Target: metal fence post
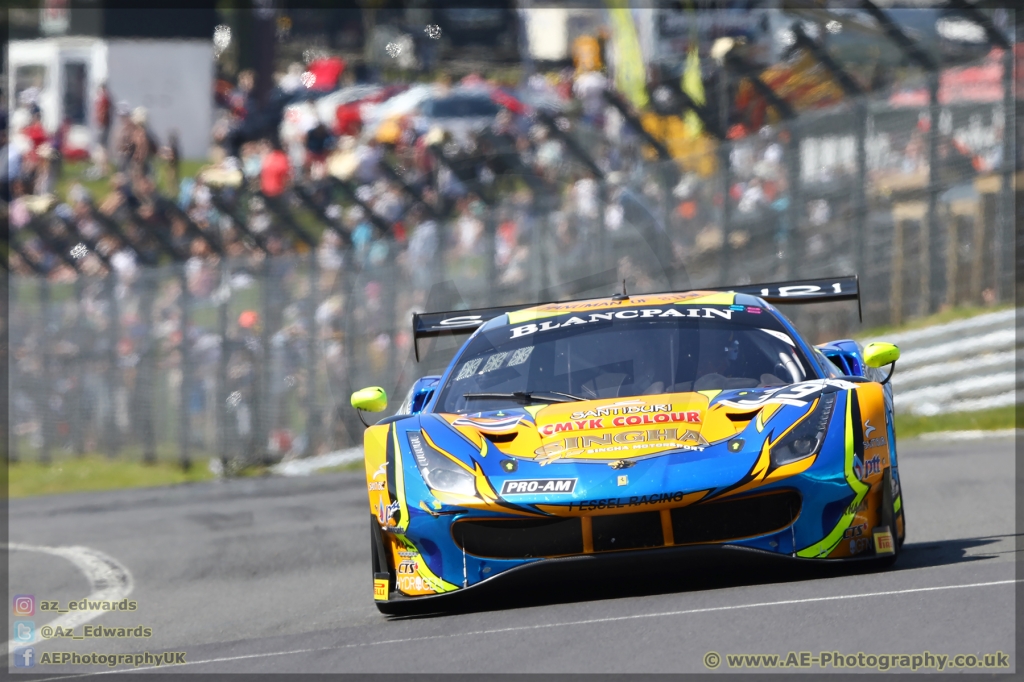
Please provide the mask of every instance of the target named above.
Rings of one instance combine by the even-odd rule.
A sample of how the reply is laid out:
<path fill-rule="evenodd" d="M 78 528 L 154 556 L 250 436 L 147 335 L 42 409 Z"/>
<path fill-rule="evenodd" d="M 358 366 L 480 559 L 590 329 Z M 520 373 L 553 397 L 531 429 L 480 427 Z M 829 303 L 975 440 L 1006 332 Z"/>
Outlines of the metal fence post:
<path fill-rule="evenodd" d="M 319 265 L 315 249 L 310 249 L 309 264 L 309 295 L 306 308 L 306 329 L 307 333 L 306 364 L 307 381 L 305 401 L 306 415 L 306 444 L 303 455 L 307 457 L 315 453 L 318 443 L 321 424 L 321 415 L 317 407 L 316 338 L 317 334 L 316 317 L 318 294 Z"/>
<path fill-rule="evenodd" d="M 945 279 L 944 270 L 945 260 L 940 233 L 938 202 L 941 189 L 939 146 L 939 128 L 940 108 L 938 100 L 939 81 L 940 75 L 938 69 L 928 72 L 929 110 L 930 122 L 928 140 L 929 177 L 927 211 L 927 260 L 928 264 L 927 281 L 927 296 L 922 302 L 924 308 L 923 313 L 927 314 L 937 310 L 944 298 Z"/>
<path fill-rule="evenodd" d="M 856 258 L 857 273 L 863 283 L 868 279 L 866 268 L 867 263 L 866 256 L 867 252 L 870 247 L 868 230 L 866 189 L 867 179 L 867 168 L 866 153 L 868 114 L 866 101 L 861 97 L 856 104 L 855 112 L 856 116 L 855 129 L 856 177 L 854 185 L 853 204 L 855 230 Z"/>
<path fill-rule="evenodd" d="M 219 298 L 217 314 L 218 333 L 220 338 L 220 348 L 218 356 L 216 400 L 215 412 L 217 423 L 217 450 L 221 461 L 223 474 L 227 476 L 229 460 L 228 443 L 227 405 L 228 395 L 227 386 L 228 363 L 230 352 L 230 343 L 228 337 L 228 306 L 230 299 L 230 272 L 226 254 L 220 258 L 219 271 L 220 289 L 218 293 Z"/>
<path fill-rule="evenodd" d="M 117 273 L 114 269 L 107 272 L 104 282 L 104 293 L 108 300 L 109 321 L 107 327 L 107 368 L 105 384 L 107 391 L 107 408 L 104 431 L 105 448 L 109 457 L 114 458 L 120 454 L 121 440 L 116 415 L 116 398 L 118 389 L 123 380 L 119 365 L 118 346 L 120 335 L 120 310 L 117 298 Z"/>
<path fill-rule="evenodd" d="M 998 301 L 1013 301 L 1015 272 L 1014 264 L 1015 238 L 1014 172 L 1016 167 L 1016 156 L 1015 135 L 1016 131 L 1015 104 L 1013 93 L 1014 51 L 1010 45 L 1006 45 L 1003 50 L 1003 72 L 1002 76 L 1003 98 L 1003 152 L 1000 193 L 999 197 L 1000 209 L 999 225 L 995 231 L 994 245 L 997 279 L 996 286 Z"/>
<path fill-rule="evenodd" d="M 39 300 L 41 315 L 41 337 L 39 341 L 42 347 L 42 384 L 39 391 L 40 411 L 41 446 L 40 461 L 45 464 L 49 464 L 51 460 L 52 436 L 53 417 L 50 402 L 53 384 L 52 379 L 52 360 L 51 345 L 49 341 L 51 335 L 50 324 L 52 320 L 52 315 L 50 310 L 51 300 L 50 284 L 46 276 L 42 274 L 40 278 L 39 293 Z"/>
<path fill-rule="evenodd" d="M 787 207 L 787 226 L 783 251 L 786 261 L 787 278 L 794 278 L 799 270 L 801 254 L 800 230 L 801 206 L 802 201 L 801 192 L 801 166 L 798 122 L 792 118 L 786 125 L 788 136 L 786 147 L 786 161 L 789 189 L 789 203 Z"/>
<path fill-rule="evenodd" d="M 71 417 L 71 430 L 75 455 L 80 457 L 84 455 L 84 423 L 82 418 L 83 400 L 84 395 L 83 384 L 86 372 L 85 368 L 89 358 L 85 351 L 85 335 L 83 327 L 84 309 L 83 303 L 84 293 L 84 275 L 80 272 L 76 275 L 75 284 L 76 313 L 74 328 L 74 342 L 77 352 L 74 373 L 74 385 L 70 403 Z"/>
<path fill-rule="evenodd" d="M 153 396 L 157 347 L 152 335 L 153 325 L 153 307 L 156 285 L 155 279 L 157 272 L 156 265 L 139 270 L 142 285 L 140 305 L 140 321 L 145 330 L 145 334 L 139 354 L 139 370 L 136 378 L 135 399 L 141 429 L 144 463 L 153 464 L 157 461 L 153 407 Z"/>
<path fill-rule="evenodd" d="M 191 430 L 189 402 L 191 398 L 191 371 L 189 345 L 189 328 L 191 316 L 191 294 L 188 287 L 187 262 L 183 260 L 179 266 L 179 272 L 181 288 L 181 308 L 179 353 L 181 372 L 179 423 L 179 460 L 183 471 L 188 471 L 191 466 L 190 449 Z"/>
<path fill-rule="evenodd" d="M 252 430 L 250 436 L 250 450 L 247 464 L 254 460 L 263 463 L 267 456 L 266 448 L 268 440 L 267 421 L 270 400 L 266 394 L 269 388 L 268 373 L 271 360 L 270 343 L 270 326 L 274 311 L 274 307 L 271 295 L 271 279 L 273 271 L 271 265 L 271 253 L 266 253 L 262 263 L 260 279 L 261 301 L 259 339 L 259 350 L 253 353 L 255 388 L 253 392 L 252 419 Z"/>

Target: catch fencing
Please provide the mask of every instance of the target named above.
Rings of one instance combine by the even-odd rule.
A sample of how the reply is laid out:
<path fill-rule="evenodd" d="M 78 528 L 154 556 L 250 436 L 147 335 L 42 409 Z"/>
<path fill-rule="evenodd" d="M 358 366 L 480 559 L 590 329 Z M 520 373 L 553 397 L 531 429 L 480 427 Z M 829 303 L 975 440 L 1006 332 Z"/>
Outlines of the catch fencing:
<path fill-rule="evenodd" d="M 660 159 L 649 141 L 609 106 L 597 124 L 569 113 L 548 125 L 536 118 L 526 142 L 510 150 L 434 148 L 436 164 L 428 174 L 405 170 L 396 156 L 371 181 L 343 174 L 305 183 L 278 200 L 267 200 L 252 182 L 234 186 L 201 179 L 179 211 L 162 197 L 151 214 L 127 205 L 103 212 L 85 200 L 32 210 L 11 204 L 13 241 L 36 274 L 17 269 L 9 278 L 10 458 L 51 459 L 89 452 L 148 460 L 218 458 L 230 472 L 249 464 L 330 451 L 359 443 L 363 429 L 347 398 L 357 387 L 381 385 L 397 406 L 416 376 L 441 370 L 448 355 L 436 347 L 418 364 L 413 357 L 411 313 L 612 294 L 623 286 L 635 293 L 859 274 L 863 302 L 785 310 L 817 342 L 852 336 L 865 327 L 900 323 L 950 306 L 1000 304 L 1013 299 L 1014 196 L 1013 119 L 1002 103 L 948 102 L 934 111 L 927 106 L 896 107 L 885 93 L 769 125 L 751 136 L 718 142 L 698 156 Z M 899 404 L 932 405 L 927 410 L 973 409 L 997 393 L 981 394 L 974 383 L 1000 387 L 993 405 L 1006 403 L 1013 386 L 1004 324 L 1010 312 L 974 321 L 992 344 L 983 358 L 958 356 L 945 336 L 906 336 L 896 384 Z M 203 240 L 224 248 L 216 254 L 195 245 Z"/>

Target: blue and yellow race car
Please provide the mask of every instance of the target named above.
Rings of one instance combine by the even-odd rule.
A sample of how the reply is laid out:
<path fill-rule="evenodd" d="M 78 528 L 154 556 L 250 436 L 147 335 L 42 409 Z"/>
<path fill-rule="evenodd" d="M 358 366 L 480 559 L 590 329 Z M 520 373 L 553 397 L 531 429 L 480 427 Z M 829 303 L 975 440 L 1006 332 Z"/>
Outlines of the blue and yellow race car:
<path fill-rule="evenodd" d="M 390 613 L 559 561 L 676 551 L 680 548 L 719 546 L 810 561 L 865 561 L 876 565 L 894 562 L 906 534 L 896 453 L 890 368 L 900 355 L 895 345 L 846 340 L 811 346 L 772 304 L 860 299 L 856 277 L 629 296 L 413 316 L 415 340 L 470 333 L 443 375 L 418 379 L 398 412 L 365 430 L 365 467 L 371 522 L 374 597 L 381 612 Z M 382 389 L 373 387 L 353 393 L 351 405 L 366 412 L 384 411 L 388 400 Z"/>

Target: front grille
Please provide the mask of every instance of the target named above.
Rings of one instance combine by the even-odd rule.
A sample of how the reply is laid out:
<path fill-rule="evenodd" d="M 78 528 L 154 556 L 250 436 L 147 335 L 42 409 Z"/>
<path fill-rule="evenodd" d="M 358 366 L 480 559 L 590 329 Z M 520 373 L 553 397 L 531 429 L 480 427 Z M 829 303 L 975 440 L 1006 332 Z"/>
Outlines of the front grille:
<path fill-rule="evenodd" d="M 639 513 L 594 516 L 592 520 L 593 548 L 595 552 L 656 547 L 664 544 L 661 521 L 659 512 L 643 512 Z"/>
<path fill-rule="evenodd" d="M 796 491 L 779 491 L 748 497 L 677 508 L 669 510 L 675 545 L 727 542 L 776 532 L 789 526 L 798 516 L 801 508 L 801 496 Z M 584 554 L 584 525 L 581 517 L 563 518 L 497 520 L 474 519 L 456 522 L 451 529 L 456 545 L 475 556 L 499 559 L 516 559 Z M 660 547 L 665 545 L 660 511 L 623 514 L 598 515 L 589 518 L 591 547 L 594 553 Z"/>
<path fill-rule="evenodd" d="M 789 526 L 798 517 L 801 506 L 801 496 L 795 491 L 782 491 L 750 497 L 678 508 L 670 511 L 675 545 L 720 542 L 768 534 Z"/>
<path fill-rule="evenodd" d="M 456 543 L 468 553 L 478 556 L 502 559 L 525 558 L 579 554 L 583 553 L 583 532 L 580 518 L 549 519 L 483 520 L 460 521 L 453 525 L 452 533 Z"/>

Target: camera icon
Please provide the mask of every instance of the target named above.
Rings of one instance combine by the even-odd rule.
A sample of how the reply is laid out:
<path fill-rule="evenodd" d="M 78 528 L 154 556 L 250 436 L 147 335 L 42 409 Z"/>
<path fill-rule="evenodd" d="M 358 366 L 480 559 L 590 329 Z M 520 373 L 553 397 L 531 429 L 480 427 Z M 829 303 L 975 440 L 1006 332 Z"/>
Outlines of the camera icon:
<path fill-rule="evenodd" d="M 34 595 L 16 595 L 13 599 L 13 612 L 15 616 L 33 616 L 35 611 L 35 602 Z"/>

